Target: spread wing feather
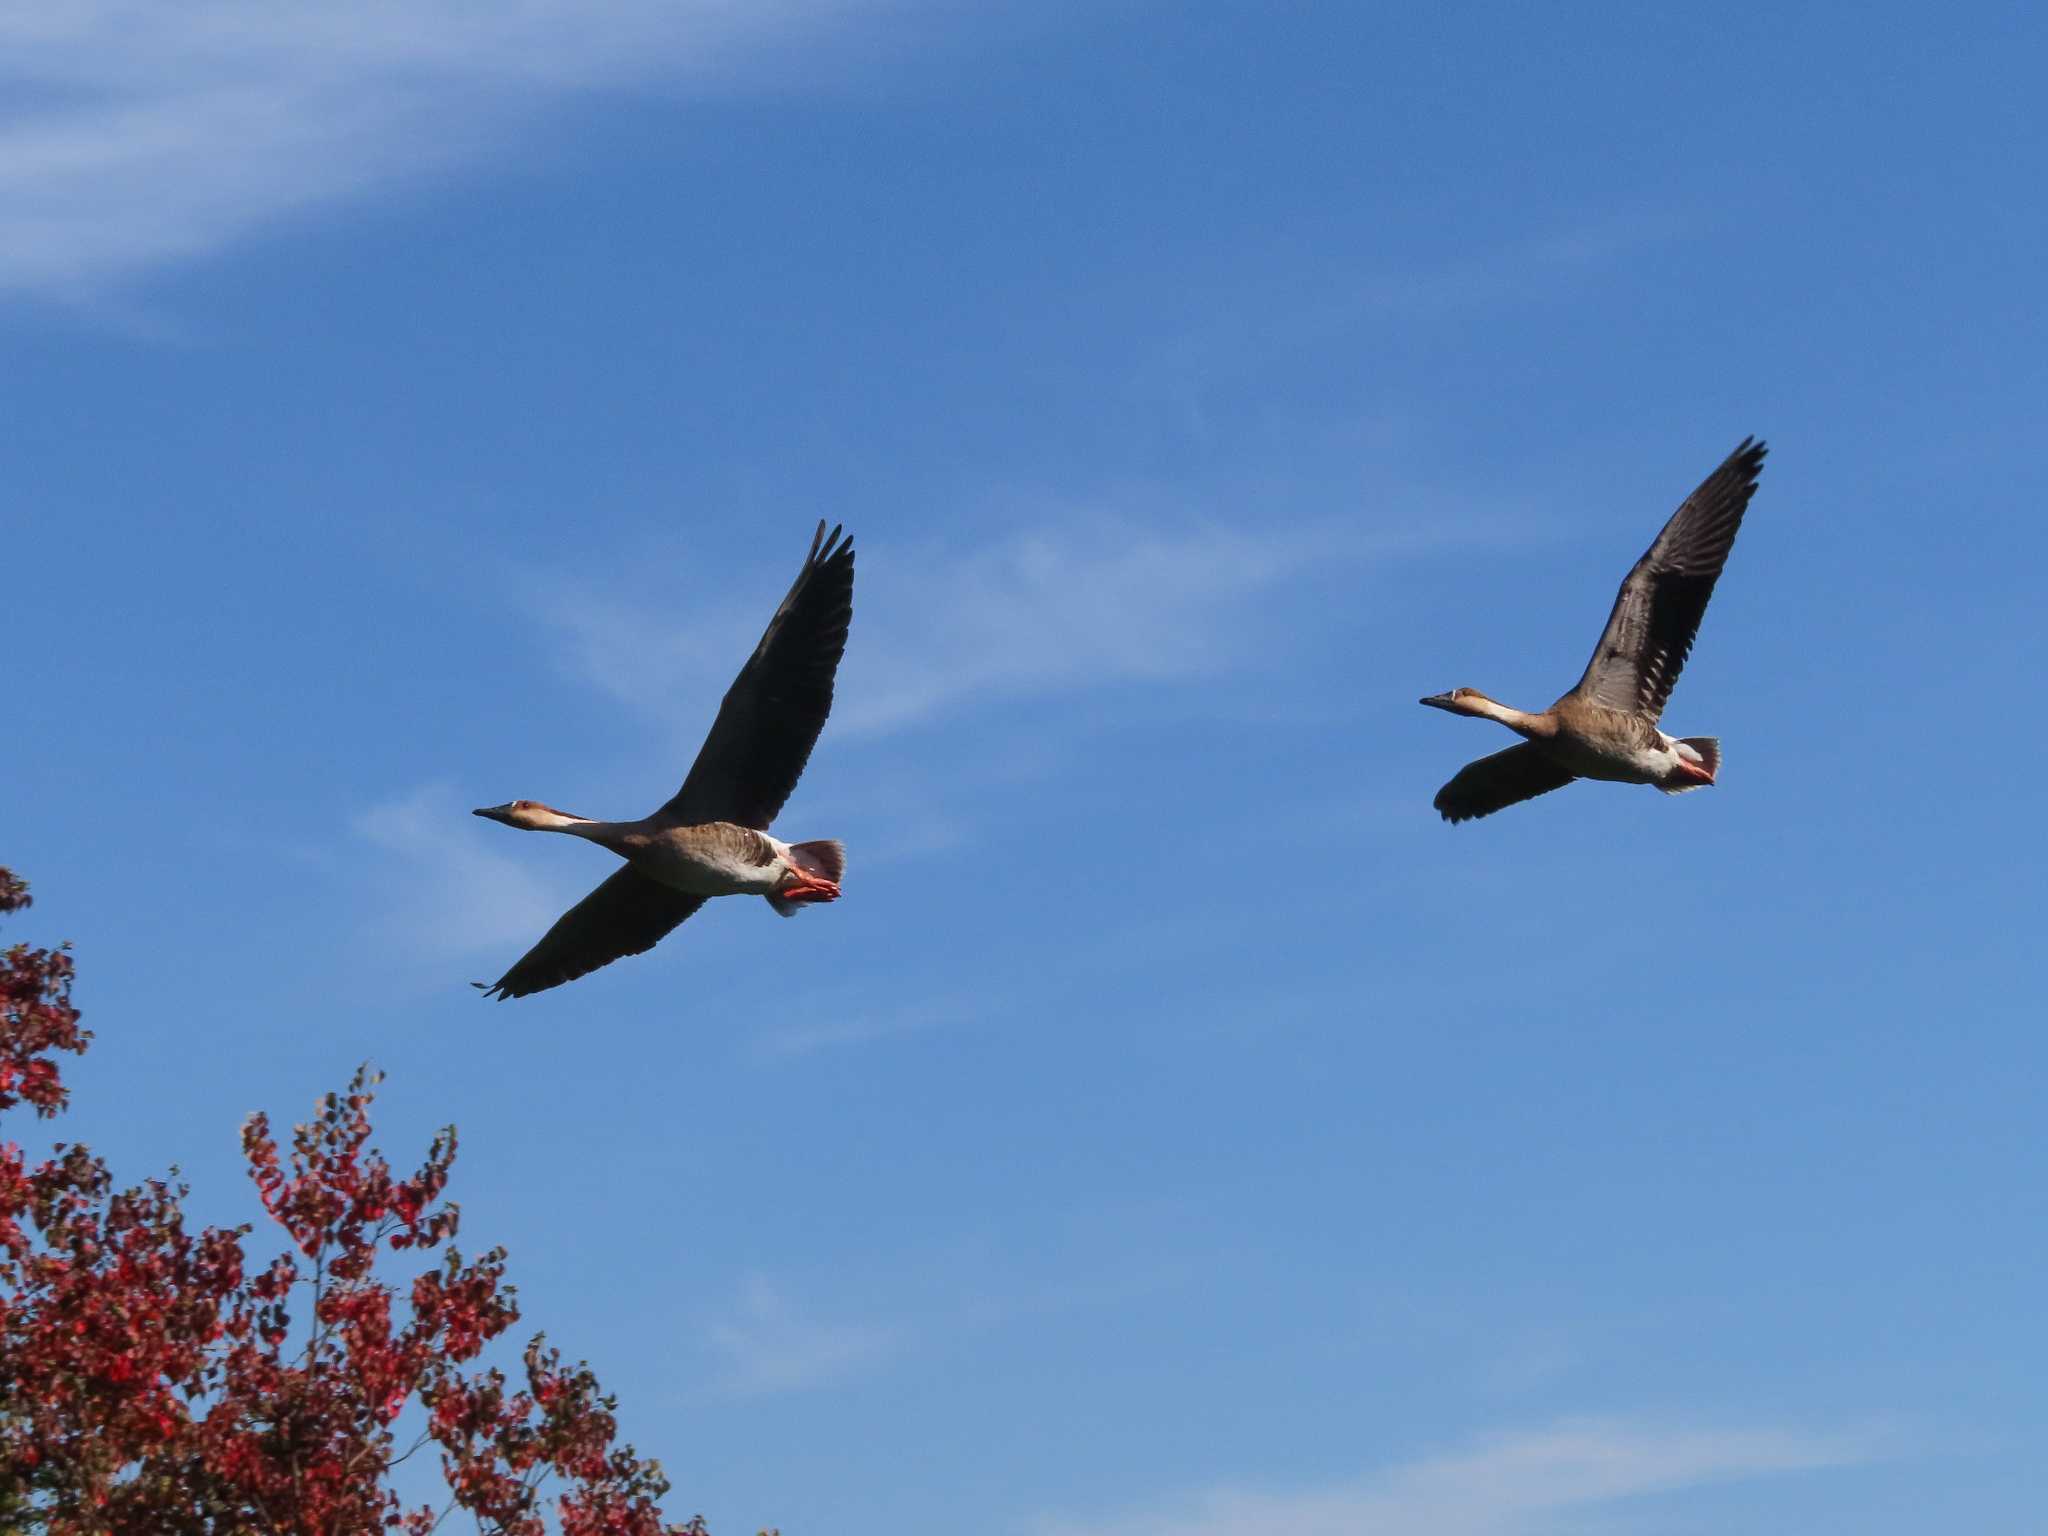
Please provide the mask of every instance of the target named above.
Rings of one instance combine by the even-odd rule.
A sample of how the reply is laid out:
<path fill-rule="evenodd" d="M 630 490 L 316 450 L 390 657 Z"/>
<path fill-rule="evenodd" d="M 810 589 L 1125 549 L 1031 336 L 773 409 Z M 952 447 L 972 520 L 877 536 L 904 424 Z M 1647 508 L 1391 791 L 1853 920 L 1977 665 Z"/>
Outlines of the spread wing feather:
<path fill-rule="evenodd" d="M 1659 720 L 1686 659 L 1757 482 L 1767 449 L 1763 443 L 1747 438 L 1678 509 L 1624 581 L 1600 641 L 1573 694 L 1609 708 Z"/>
<path fill-rule="evenodd" d="M 791 795 L 831 709 L 836 675 L 849 633 L 854 565 L 852 542 L 835 526 L 828 538 L 821 520 L 806 564 L 773 616 L 757 648 L 726 693 L 716 719 L 680 790 L 655 815 L 678 824 L 729 821 L 765 831 Z"/>
<path fill-rule="evenodd" d="M 1484 816 L 1568 785 L 1574 777 L 1533 744 L 1526 742 L 1471 762 L 1440 789 L 1433 803 L 1445 821 L 1455 823 Z"/>
<path fill-rule="evenodd" d="M 484 992 L 501 1000 L 529 995 L 576 979 L 619 958 L 644 952 L 696 911 L 706 899 L 669 888 L 626 866 L 616 871 L 562 917 L 504 976 Z"/>

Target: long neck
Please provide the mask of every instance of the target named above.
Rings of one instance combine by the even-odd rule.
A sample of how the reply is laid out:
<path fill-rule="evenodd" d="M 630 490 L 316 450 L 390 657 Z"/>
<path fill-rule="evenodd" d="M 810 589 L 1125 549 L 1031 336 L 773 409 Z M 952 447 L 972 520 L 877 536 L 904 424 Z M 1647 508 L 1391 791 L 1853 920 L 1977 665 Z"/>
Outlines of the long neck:
<path fill-rule="evenodd" d="M 1507 706 L 1484 696 L 1467 698 L 1461 701 L 1465 712 L 1496 721 L 1526 737 L 1547 737 L 1555 734 L 1556 722 L 1548 713 L 1533 714 Z"/>
<path fill-rule="evenodd" d="M 609 846 L 621 828 L 617 823 L 590 820 L 549 810 L 532 813 L 533 818 L 529 830 L 565 833 Z"/>

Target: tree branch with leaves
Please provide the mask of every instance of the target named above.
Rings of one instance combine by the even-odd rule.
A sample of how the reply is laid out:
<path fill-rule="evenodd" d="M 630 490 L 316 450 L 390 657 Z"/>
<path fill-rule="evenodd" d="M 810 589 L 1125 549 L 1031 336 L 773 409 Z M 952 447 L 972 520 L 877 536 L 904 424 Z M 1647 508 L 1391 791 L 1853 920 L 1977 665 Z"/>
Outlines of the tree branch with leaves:
<path fill-rule="evenodd" d="M 667 1524 L 658 1503 L 670 1490 L 658 1464 L 617 1443 L 616 1405 L 584 1364 L 569 1365 L 537 1335 L 525 1348 L 517 1383 L 478 1358 L 520 1319 L 502 1248 L 469 1261 L 454 1245 L 460 1209 L 444 1197 L 457 1149 L 453 1126 L 436 1136 L 416 1172 L 401 1178 L 369 1141 L 376 1076 L 364 1068 L 282 1144 L 260 1112 L 243 1126 L 242 1147 L 263 1213 L 289 1238 L 287 1251 L 253 1267 L 244 1249 L 252 1227 L 189 1232 L 181 1209 L 187 1186 L 156 1180 L 116 1191 L 109 1169 L 85 1147 L 60 1143 L 33 1164 L 14 1142 L 0 1147 L 0 1530 L 74 1536 L 427 1536 L 458 1513 L 491 1536 L 703 1536 L 702 1520 Z M 72 954 L 18 943 L 0 958 L 0 1115 L 26 1104 L 47 1119 L 68 1103 L 57 1056 L 84 1052 L 91 1039 L 71 1001 Z M 406 1507 L 392 1485 L 392 1469 L 431 1446 L 447 1483 L 443 1502 Z M 377 1266 L 434 1250 L 440 1258 L 401 1285 L 383 1277 Z M 27 885 L 0 868 L 0 915 L 28 907 Z M 420 1427 L 401 1445 L 396 1428 L 410 1406 Z"/>

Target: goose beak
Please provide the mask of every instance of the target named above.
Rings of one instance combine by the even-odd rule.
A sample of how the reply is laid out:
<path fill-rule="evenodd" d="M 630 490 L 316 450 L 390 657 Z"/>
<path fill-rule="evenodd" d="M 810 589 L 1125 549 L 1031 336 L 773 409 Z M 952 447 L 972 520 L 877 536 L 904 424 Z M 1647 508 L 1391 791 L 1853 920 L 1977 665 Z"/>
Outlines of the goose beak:
<path fill-rule="evenodd" d="M 510 824 L 510 804 L 504 806 L 475 809 L 472 814 L 505 824 Z"/>
<path fill-rule="evenodd" d="M 1420 704 L 1431 707 L 1448 710 L 1452 708 L 1452 695 L 1448 692 L 1437 695 L 1424 697 L 1419 700 Z"/>

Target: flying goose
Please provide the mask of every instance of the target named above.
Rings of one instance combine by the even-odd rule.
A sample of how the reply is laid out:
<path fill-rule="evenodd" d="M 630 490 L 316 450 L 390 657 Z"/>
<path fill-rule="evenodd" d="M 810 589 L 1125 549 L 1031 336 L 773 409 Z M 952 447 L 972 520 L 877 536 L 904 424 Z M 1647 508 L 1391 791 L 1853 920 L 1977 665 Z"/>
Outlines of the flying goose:
<path fill-rule="evenodd" d="M 1475 689 L 1461 688 L 1419 700 L 1423 705 L 1496 721 L 1526 738 L 1524 743 L 1470 763 L 1439 791 L 1433 805 L 1448 823 L 1479 818 L 1584 778 L 1652 785 L 1669 794 L 1715 784 L 1722 758 L 1717 737 L 1671 738 L 1658 725 L 1756 486 L 1767 447 L 1747 437 L 1680 507 L 1625 579 L 1596 650 L 1578 684 L 1546 711 L 1532 714 L 1504 706 Z"/>
<path fill-rule="evenodd" d="M 716 719 L 678 793 L 652 815 L 635 822 L 596 822 L 523 799 L 473 813 L 519 829 L 566 833 L 599 843 L 628 862 L 564 915 L 496 984 L 475 983 L 486 995 L 504 1000 L 556 987 L 622 957 L 646 951 L 714 895 L 759 894 L 782 916 L 839 897 L 846 859 L 839 841 L 781 842 L 766 830 L 792 793 L 826 720 L 850 623 L 855 551 L 836 525 L 828 538 L 821 520 L 806 563 L 722 702 Z"/>

